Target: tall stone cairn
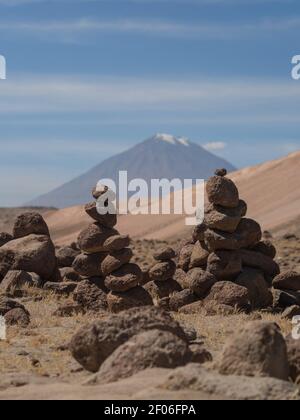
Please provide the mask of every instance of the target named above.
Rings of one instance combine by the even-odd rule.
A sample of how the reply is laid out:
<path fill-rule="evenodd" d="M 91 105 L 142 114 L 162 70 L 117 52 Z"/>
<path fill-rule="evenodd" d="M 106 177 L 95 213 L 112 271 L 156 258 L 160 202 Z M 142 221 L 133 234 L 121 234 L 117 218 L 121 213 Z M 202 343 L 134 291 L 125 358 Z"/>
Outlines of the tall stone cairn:
<path fill-rule="evenodd" d="M 215 176 L 209 179 L 206 186 L 208 201 L 205 207 L 205 215 L 204 222 L 195 228 L 192 239 L 184 243 L 179 253 L 176 277 L 180 279 L 183 287 L 191 290 L 198 299 L 202 301 L 208 307 L 216 304 L 225 307 L 236 307 L 240 309 L 260 309 L 272 306 L 273 298 L 271 291 L 272 281 L 281 272 L 278 265 L 274 260 L 277 251 L 271 242 L 262 240 L 262 231 L 260 225 L 255 221 L 246 217 L 247 211 L 247 205 L 239 196 L 239 192 L 233 181 L 226 177 L 227 171 L 223 169 L 216 171 Z"/>
<path fill-rule="evenodd" d="M 116 313 L 134 307 L 152 305 L 152 300 L 150 296 L 140 285 L 142 278 L 142 273 L 139 267 L 131 262 L 133 256 L 133 252 L 129 247 L 131 242 L 129 235 L 121 235 L 115 228 L 117 221 L 117 215 L 108 213 L 101 215 L 97 210 L 97 200 L 104 194 L 108 192 L 107 186 L 98 186 L 93 190 L 92 194 L 95 200 L 85 206 L 85 212 L 95 221 L 79 234 L 78 243 L 81 253 L 75 260 L 73 264 L 75 271 L 83 277 L 84 281 L 80 283 L 74 294 L 74 299 L 88 310 L 99 310 L 108 308 L 111 312 Z"/>

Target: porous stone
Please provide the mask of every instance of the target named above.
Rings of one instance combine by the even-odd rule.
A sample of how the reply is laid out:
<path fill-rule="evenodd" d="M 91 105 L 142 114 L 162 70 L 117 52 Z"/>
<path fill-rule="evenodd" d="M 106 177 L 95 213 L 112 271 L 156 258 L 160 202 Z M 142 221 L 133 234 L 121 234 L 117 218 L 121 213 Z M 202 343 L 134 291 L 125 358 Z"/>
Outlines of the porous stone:
<path fill-rule="evenodd" d="M 140 268 L 135 264 L 125 264 L 120 268 L 116 271 L 112 272 L 105 280 L 105 286 L 110 290 L 116 292 L 124 292 L 129 290 L 139 285 L 142 277 L 142 273 Z"/>
<path fill-rule="evenodd" d="M 206 302 L 212 301 L 225 305 L 242 309 L 249 309 L 250 305 L 250 298 L 248 290 L 244 287 L 231 282 L 223 281 L 217 283 L 213 285 L 209 294 L 206 298 Z"/>
<path fill-rule="evenodd" d="M 85 313 L 85 309 L 79 304 L 72 302 L 67 302 L 67 303 L 61 306 L 59 306 L 53 314 L 53 316 L 60 317 L 71 317 L 76 315 L 83 314 Z"/>
<path fill-rule="evenodd" d="M 176 271 L 176 264 L 172 261 L 165 261 L 167 262 L 162 262 L 158 263 L 153 267 L 150 269 L 149 274 L 151 280 L 154 281 L 166 281 L 173 278 L 174 275 Z"/>
<path fill-rule="evenodd" d="M 205 246 L 198 241 L 194 246 L 190 261 L 190 269 L 197 267 L 206 267 L 209 255 L 209 253 Z"/>
<path fill-rule="evenodd" d="M 271 377 L 287 381 L 289 377 L 289 367 L 287 353 L 287 346 L 278 326 L 274 323 L 268 322 L 255 321 L 249 323 L 238 329 L 228 341 L 221 355 L 218 365 L 219 372 L 224 375 L 241 375 L 253 377 Z"/>
<path fill-rule="evenodd" d="M 16 308 L 7 312 L 4 316 L 6 323 L 7 326 L 19 326 L 23 328 L 26 328 L 30 323 L 30 315 L 28 311 L 23 308 Z"/>
<path fill-rule="evenodd" d="M 211 289 L 212 287 L 217 281 L 216 277 L 210 273 L 201 269 L 202 268 L 195 268 L 191 270 L 190 270 L 188 274 L 189 282 L 189 286 L 193 293 L 199 298 L 204 298 Z"/>
<path fill-rule="evenodd" d="M 193 235 L 192 233 L 193 242 L 196 243 L 197 241 L 204 242 L 204 236 L 206 229 L 207 231 L 207 227 L 203 222 L 202 224 L 198 225 L 194 228 Z"/>
<path fill-rule="evenodd" d="M 194 249 L 194 244 L 188 244 L 184 246 L 180 249 L 179 256 L 177 267 L 184 270 L 186 272 L 189 270 L 191 257 L 192 254 Z"/>
<path fill-rule="evenodd" d="M 186 289 L 181 291 L 173 293 L 170 297 L 169 303 L 169 307 L 171 311 L 177 312 L 180 308 L 184 306 L 192 303 L 196 301 L 197 297 L 191 290 L 187 289 Z"/>
<path fill-rule="evenodd" d="M 18 309 L 19 308 L 25 310 L 25 307 L 17 301 L 2 295 L 0 295 L 0 315 L 3 316 L 8 312 L 14 309 Z"/>
<path fill-rule="evenodd" d="M 13 237 L 16 239 L 24 237 L 32 234 L 39 235 L 49 235 L 49 230 L 47 225 L 45 221 L 42 216 L 38 213 L 32 212 L 26 212 L 26 213 L 19 215 L 16 220 L 14 224 L 13 233 Z"/>
<path fill-rule="evenodd" d="M 99 312 L 108 310 L 107 297 L 107 290 L 105 287 L 103 278 L 99 278 L 91 278 L 87 280 L 80 282 L 74 292 L 73 297 L 74 301 L 88 311 Z"/>
<path fill-rule="evenodd" d="M 82 280 L 82 278 L 80 274 L 72 268 L 70 267 L 64 267 L 59 270 L 63 282 L 73 281 L 74 282 L 78 282 Z"/>
<path fill-rule="evenodd" d="M 108 212 L 105 214 L 100 214 L 97 209 L 97 204 L 96 202 L 92 202 L 85 205 L 85 211 L 88 215 L 89 216 L 100 224 L 104 226 L 109 228 L 113 228 L 117 223 L 117 214 L 111 214 Z"/>
<path fill-rule="evenodd" d="M 273 295 L 269 289 L 262 272 L 254 269 L 244 267 L 242 273 L 238 277 L 235 282 L 237 284 L 241 286 L 246 287 L 248 291 L 251 304 L 253 309 L 260 309 L 272 306 L 273 302 Z"/>
<path fill-rule="evenodd" d="M 96 321 L 81 328 L 73 337 L 70 344 L 70 349 L 74 358 L 86 369 L 92 372 L 97 372 L 104 361 L 120 346 L 137 334 L 147 331 L 156 330 L 167 331 L 176 335 L 187 342 L 184 332 L 178 322 L 174 320 L 170 314 L 158 308 L 153 307 L 148 307 L 136 308 L 128 310 L 116 315 L 111 315 L 104 319 Z"/>
<path fill-rule="evenodd" d="M 235 232 L 240 222 L 242 217 L 247 214 L 247 206 L 244 201 L 240 200 L 238 207 L 230 209 L 231 208 L 225 208 L 221 206 L 212 204 L 212 203 L 208 204 L 205 209 L 205 217 L 204 221 L 205 225 L 209 228 L 223 231 L 231 233 Z"/>
<path fill-rule="evenodd" d="M 125 248 L 130 247 L 129 246 L 131 242 L 130 237 L 127 235 L 117 235 L 109 237 L 106 241 L 105 240 L 104 245 L 103 245 L 107 252 L 112 252 L 121 250 Z"/>
<path fill-rule="evenodd" d="M 277 263 L 271 258 L 261 253 L 250 250 L 243 249 L 239 252 L 241 252 L 241 256 L 243 265 L 246 266 L 259 269 L 263 271 L 266 276 L 270 276 L 272 279 L 280 273 L 280 269 Z"/>
<path fill-rule="evenodd" d="M 161 299 L 169 297 L 172 294 L 176 292 L 180 292 L 182 289 L 179 283 L 172 279 L 165 282 L 151 281 L 144 285 L 144 289 L 151 295 L 152 299 L 156 302 L 160 300 Z"/>
<path fill-rule="evenodd" d="M 208 259 L 207 271 L 214 275 L 218 280 L 234 280 L 242 271 L 242 260 L 241 255 L 239 251 L 226 251 L 218 250 L 211 254 Z"/>
<path fill-rule="evenodd" d="M 77 256 L 73 263 L 73 268 L 80 276 L 87 277 L 95 277 L 99 276 L 99 277 L 103 276 L 103 272 L 101 266 L 102 263 L 107 256 L 107 253 L 97 253 L 93 254 L 81 254 Z"/>
<path fill-rule="evenodd" d="M 275 259 L 277 252 L 275 247 L 270 240 L 263 240 L 256 244 L 252 249 L 253 251 L 258 252 L 267 256 L 273 259 Z"/>
<path fill-rule="evenodd" d="M 287 272 L 283 272 L 274 278 L 273 283 L 273 287 L 276 289 L 283 290 L 300 291 L 300 273 L 298 273 L 294 271 L 285 271 Z"/>
<path fill-rule="evenodd" d="M 235 184 L 230 179 L 223 177 L 218 176 L 214 176 L 207 181 L 206 188 L 207 193 L 209 202 L 214 204 L 229 208 L 236 208 L 239 203 L 239 193 L 237 188 Z"/>
<path fill-rule="evenodd" d="M 180 285 L 182 289 L 188 289 L 190 285 L 189 280 L 187 273 L 183 270 L 179 268 L 178 268 L 175 273 L 173 277 L 173 281 L 174 280 Z"/>
<path fill-rule="evenodd" d="M 104 245 L 107 239 L 113 236 L 120 235 L 115 229 L 105 227 L 97 223 L 94 223 L 90 225 L 79 234 L 78 241 L 78 245 L 80 249 L 84 252 L 89 253 L 93 253 L 106 252 L 106 249 Z"/>
<path fill-rule="evenodd" d="M 158 261 L 164 262 L 172 259 L 176 257 L 176 253 L 173 248 L 169 247 L 165 247 L 160 249 L 153 254 L 154 259 Z"/>
<path fill-rule="evenodd" d="M 98 184 L 93 188 L 92 192 L 92 196 L 97 200 L 98 199 L 103 195 L 109 191 L 109 187 L 104 185 Z"/>
<path fill-rule="evenodd" d="M 295 306 L 300 306 L 300 294 L 299 292 L 291 291 L 285 290 L 287 291 L 278 290 L 274 289 L 273 294 L 274 303 L 274 307 L 282 308 L 284 309 L 288 307 Z"/>
<path fill-rule="evenodd" d="M 104 276 L 107 276 L 113 272 L 118 270 L 119 269 L 124 265 L 129 263 L 133 256 L 133 252 L 130 248 L 126 248 L 118 251 L 115 251 L 105 257 L 101 264 L 101 269 Z"/>
<path fill-rule="evenodd" d="M 72 267 L 72 265 L 75 259 L 80 253 L 81 252 L 73 249 L 73 248 L 66 246 L 67 247 L 62 247 L 56 251 L 56 256 L 59 268 L 70 267 Z"/>
<path fill-rule="evenodd" d="M 119 293 L 121 292 L 110 292 L 107 296 L 108 307 L 110 312 L 116 313 L 133 308 L 149 306 L 153 305 L 152 299 L 149 293 L 141 286 L 136 287 L 131 289 L 125 292 Z"/>

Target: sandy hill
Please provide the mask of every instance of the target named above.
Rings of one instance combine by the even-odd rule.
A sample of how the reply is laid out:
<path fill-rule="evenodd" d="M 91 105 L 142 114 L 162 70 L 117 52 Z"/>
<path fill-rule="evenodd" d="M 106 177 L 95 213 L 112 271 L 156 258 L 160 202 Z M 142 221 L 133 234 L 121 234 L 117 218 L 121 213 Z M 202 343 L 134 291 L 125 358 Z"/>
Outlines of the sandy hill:
<path fill-rule="evenodd" d="M 249 208 L 248 215 L 259 221 L 264 229 L 275 230 L 290 223 L 300 216 L 300 151 L 275 161 L 271 161 L 260 165 L 233 172 L 230 176 L 238 185 L 241 197 L 248 202 Z M 130 234 L 134 238 L 167 240 L 185 236 L 189 228 L 185 226 L 184 217 L 175 215 L 161 216 L 144 215 L 134 216 L 120 216 L 117 228 L 122 232 Z M 81 205 L 56 211 L 51 211 L 46 214 L 46 219 L 52 233 L 53 237 L 57 244 L 66 244 L 75 240 L 78 234 L 90 221 Z"/>

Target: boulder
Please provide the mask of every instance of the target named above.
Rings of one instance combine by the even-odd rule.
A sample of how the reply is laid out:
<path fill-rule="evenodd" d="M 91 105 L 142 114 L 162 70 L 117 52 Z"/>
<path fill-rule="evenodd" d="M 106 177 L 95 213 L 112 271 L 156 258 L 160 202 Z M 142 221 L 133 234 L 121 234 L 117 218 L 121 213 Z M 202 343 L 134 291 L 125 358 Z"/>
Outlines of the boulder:
<path fill-rule="evenodd" d="M 191 269 L 197 267 L 206 267 L 209 255 L 209 253 L 205 246 L 198 241 L 194 246 L 192 254 L 190 260 L 190 264 L 189 268 Z"/>
<path fill-rule="evenodd" d="M 92 196 L 97 200 L 103 195 L 109 191 L 109 190 L 108 186 L 102 185 L 98 183 L 93 189 L 92 192 Z"/>
<path fill-rule="evenodd" d="M 286 338 L 287 351 L 289 367 L 290 372 L 290 376 L 293 381 L 299 385 L 300 381 L 300 339 L 296 340 L 290 335 Z"/>
<path fill-rule="evenodd" d="M 70 344 L 70 349 L 74 358 L 86 369 L 92 372 L 97 372 L 104 361 L 120 346 L 126 342 L 132 337 L 146 331 L 156 330 L 167 331 L 186 341 L 184 332 L 178 322 L 174 320 L 170 314 L 160 309 L 153 307 L 143 307 L 128 310 L 116 315 L 112 315 L 104 319 L 96 321 L 89 325 L 83 327 L 73 337 Z"/>
<path fill-rule="evenodd" d="M 56 251 L 56 255 L 59 269 L 60 268 L 68 267 L 72 267 L 72 265 L 75 259 L 80 253 L 80 251 L 75 250 L 71 247 L 65 246 L 66 247 L 62 247 Z"/>
<path fill-rule="evenodd" d="M 139 285 L 142 277 L 142 273 L 140 268 L 135 264 L 125 264 L 120 268 L 116 271 L 112 272 L 105 280 L 105 286 L 110 290 L 116 292 L 124 292 L 129 290 Z"/>
<path fill-rule="evenodd" d="M 30 315 L 28 311 L 23 308 L 16 308 L 11 310 L 4 315 L 5 321 L 7 326 L 19 326 L 23 328 L 26 328 L 30 323 Z"/>
<path fill-rule="evenodd" d="M 113 228 L 117 223 L 117 214 L 109 214 L 109 213 L 102 215 L 98 212 L 97 208 L 97 204 L 96 202 L 92 202 L 85 205 L 85 210 L 88 215 L 89 216 L 97 222 L 103 226 L 110 228 Z"/>
<path fill-rule="evenodd" d="M 242 218 L 236 230 L 235 234 L 240 248 L 245 248 L 252 247 L 259 243 L 261 241 L 262 237 L 262 231 L 260 225 L 255 221 L 251 219 L 247 218 Z"/>
<path fill-rule="evenodd" d="M 93 253 L 106 252 L 106 249 L 104 245 L 105 241 L 109 238 L 120 234 L 114 229 L 105 227 L 97 223 L 94 223 L 90 225 L 79 234 L 78 241 L 78 245 L 80 249 L 84 252 L 89 253 Z"/>
<path fill-rule="evenodd" d="M 217 281 L 216 277 L 210 273 L 201 269 L 202 268 L 195 268 L 191 270 L 188 273 L 190 288 L 195 295 L 199 298 L 204 298 L 208 293 L 211 289 L 212 287 Z"/>
<path fill-rule="evenodd" d="M 107 300 L 109 311 L 113 313 L 119 313 L 119 312 L 133 308 L 149 306 L 153 305 L 152 299 L 150 295 L 143 287 L 139 286 L 131 289 L 125 292 L 110 292 L 107 296 Z"/>
<path fill-rule="evenodd" d="M 158 263 L 153 267 L 151 268 L 149 272 L 149 276 L 152 281 L 159 281 L 164 282 L 162 281 L 167 281 L 170 279 L 172 279 L 176 271 L 176 264 L 172 261 L 165 261 L 167 262 L 162 262 Z"/>
<path fill-rule="evenodd" d="M 172 279 L 165 282 L 153 281 L 148 282 L 145 286 L 144 284 L 144 289 L 151 295 L 152 299 L 156 302 L 160 300 L 161 299 L 169 297 L 172 294 L 176 292 L 180 292 L 182 289 L 179 283 Z"/>
<path fill-rule="evenodd" d="M 105 257 L 101 264 L 101 269 L 104 276 L 107 276 L 115 271 L 119 270 L 122 266 L 129 263 L 133 256 L 133 252 L 130 248 L 126 248 L 118 251 L 115 251 Z"/>
<path fill-rule="evenodd" d="M 260 309 L 272 306 L 273 302 L 273 295 L 269 289 L 262 272 L 251 268 L 244 267 L 242 273 L 238 277 L 235 282 L 237 284 L 241 286 L 246 287 L 248 291 L 251 304 L 253 309 Z"/>
<path fill-rule="evenodd" d="M 13 229 L 13 236 L 15 239 L 22 238 L 26 236 L 34 234 L 35 235 L 45 235 L 49 236 L 49 230 L 47 225 L 45 221 L 42 216 L 38 213 L 32 212 L 28 212 L 18 216 L 15 222 Z"/>
<path fill-rule="evenodd" d="M 191 353 L 186 342 L 170 332 L 158 330 L 151 330 L 139 334 L 132 337 L 113 352 L 103 363 L 98 373 L 93 378 L 88 381 L 89 385 L 95 384 L 116 382 L 121 379 L 129 377 L 143 370 L 156 367 L 165 368 L 174 368 L 185 365 L 191 359 Z"/>
<path fill-rule="evenodd" d="M 207 181 L 206 188 L 207 193 L 209 202 L 218 205 L 228 208 L 234 208 L 238 207 L 239 203 L 239 193 L 237 188 L 235 184 L 230 179 L 223 177 L 218 176 L 214 176 Z"/>
<path fill-rule="evenodd" d="M 0 293 L 8 294 L 14 296 L 17 292 L 21 290 L 25 287 L 31 287 L 35 285 L 33 282 L 31 275 L 24 271 L 17 270 L 13 270 L 8 272 L 3 280 L 0 284 Z"/>
<path fill-rule="evenodd" d="M 234 233 L 223 232 L 218 230 L 207 229 L 205 233 L 205 244 L 207 248 L 210 252 L 213 252 L 219 250 L 237 250 L 241 247 L 236 234 Z"/>
<path fill-rule="evenodd" d="M 287 291 L 277 290 L 276 289 L 273 291 L 273 295 L 274 307 L 277 308 L 282 308 L 284 309 L 293 306 L 300 306 L 300 292 L 291 291 L 285 290 Z"/>
<path fill-rule="evenodd" d="M 278 326 L 274 323 L 268 322 L 255 321 L 249 323 L 238 329 L 228 341 L 221 355 L 218 365 L 219 372 L 224 375 L 240 375 L 254 377 L 271 377 L 287 381 L 289 378 L 289 367 L 287 353 L 287 346 Z"/>
<path fill-rule="evenodd" d="M 176 312 L 182 307 L 186 305 L 190 304 L 196 301 L 197 297 L 191 290 L 187 289 L 186 289 L 175 293 L 170 296 L 169 305 L 170 310 Z"/>
<path fill-rule="evenodd" d="M 90 278 L 92 279 L 85 280 L 79 283 L 74 292 L 73 297 L 74 301 L 86 310 L 96 312 L 106 311 L 108 309 L 107 298 L 107 290 L 104 285 L 104 278 Z"/>
<path fill-rule="evenodd" d="M 107 252 L 112 252 L 121 250 L 125 248 L 130 247 L 129 246 L 131 242 L 130 237 L 127 235 L 117 235 L 109 237 L 106 241 L 105 240 L 104 245 L 103 245 Z"/>
<path fill-rule="evenodd" d="M 280 273 L 280 269 L 277 263 L 271 258 L 265 255 L 255 251 L 242 249 L 241 252 L 241 256 L 243 265 L 246 266 L 258 269 L 263 271 L 266 276 L 275 277 Z"/>
<path fill-rule="evenodd" d="M 155 252 L 153 256 L 156 261 L 160 261 L 163 262 L 168 261 L 176 257 L 176 253 L 173 248 L 169 247 L 164 247 Z"/>
<path fill-rule="evenodd" d="M 258 252 L 267 256 L 273 259 L 275 259 L 277 252 L 275 247 L 270 240 L 263 240 L 256 244 L 252 249 L 253 251 Z"/>
<path fill-rule="evenodd" d="M 186 272 L 189 270 L 191 257 L 192 254 L 194 249 L 194 244 L 189 244 L 182 247 L 179 253 L 179 257 L 177 267 L 185 271 Z"/>
<path fill-rule="evenodd" d="M 1 247 L 12 240 L 13 240 L 13 236 L 8 233 L 4 232 L 1 232 L 0 235 L 0 247 Z"/>
<path fill-rule="evenodd" d="M 246 288 L 230 282 L 222 281 L 224 282 L 219 282 L 213 285 L 209 294 L 204 301 L 208 302 L 213 301 L 219 304 L 235 307 L 239 309 L 249 309 L 250 303 L 250 298 L 248 290 Z"/>
<path fill-rule="evenodd" d="M 56 277 L 57 267 L 57 263 L 54 246 L 49 236 L 43 235 L 28 235 L 28 236 L 10 241 L 0 249 L 0 273 L 5 276 L 8 270 L 21 270 L 38 274 L 44 281 L 50 280 Z"/>
<path fill-rule="evenodd" d="M 283 290 L 300 291 L 300 273 L 298 273 L 294 271 L 286 271 L 276 276 L 273 281 L 273 287 L 276 289 Z"/>
<path fill-rule="evenodd" d="M 99 277 L 103 276 L 103 272 L 101 266 L 102 263 L 107 256 L 107 253 L 84 254 L 82 253 L 76 257 L 73 263 L 73 268 L 80 276 L 87 277 Z"/>
<path fill-rule="evenodd" d="M 214 230 L 214 229 L 226 232 L 233 233 L 235 232 L 240 222 L 242 217 L 247 213 L 247 206 L 244 201 L 240 200 L 238 207 L 234 208 L 225 208 L 221 206 L 212 204 L 207 205 L 205 209 L 205 217 L 204 222 L 207 227 Z"/>
<path fill-rule="evenodd" d="M 209 272 L 217 278 L 217 280 L 234 280 L 242 271 L 242 260 L 241 255 L 239 251 L 225 251 L 220 250 L 210 254 L 208 259 L 207 270 Z"/>

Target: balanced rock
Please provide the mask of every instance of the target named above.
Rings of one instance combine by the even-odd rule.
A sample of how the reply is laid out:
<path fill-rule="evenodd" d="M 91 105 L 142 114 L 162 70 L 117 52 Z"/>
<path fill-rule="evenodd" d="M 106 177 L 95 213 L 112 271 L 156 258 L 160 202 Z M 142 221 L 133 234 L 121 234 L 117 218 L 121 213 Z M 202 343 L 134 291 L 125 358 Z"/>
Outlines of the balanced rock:
<path fill-rule="evenodd" d="M 32 234 L 39 235 L 50 235 L 48 227 L 45 221 L 42 216 L 38 213 L 31 212 L 27 212 L 18 216 L 15 222 L 13 230 L 13 237 L 16 239 L 24 237 Z"/>
<path fill-rule="evenodd" d="M 207 271 L 215 276 L 219 280 L 234 280 L 242 271 L 242 260 L 241 255 L 239 251 L 225 251 L 220 250 L 210 254 L 208 260 Z"/>
<path fill-rule="evenodd" d="M 106 311 L 108 309 L 107 298 L 107 290 L 104 284 L 104 279 L 95 277 L 83 281 L 79 283 L 74 292 L 73 297 L 74 301 L 86 310 L 96 312 Z"/>
<path fill-rule="evenodd" d="M 227 208 L 217 205 L 211 203 L 205 207 L 205 217 L 204 221 L 206 226 L 211 229 L 219 230 L 231 233 L 235 232 L 242 218 L 246 215 L 247 211 L 247 205 L 244 201 L 240 200 L 237 208 Z"/>
<path fill-rule="evenodd" d="M 73 263 L 73 268 L 80 276 L 87 277 L 101 277 L 103 274 L 101 267 L 102 263 L 107 256 L 107 253 L 96 253 L 94 254 L 81 254 L 77 256 Z"/>
<path fill-rule="evenodd" d="M 176 253 L 173 248 L 169 247 L 164 247 L 155 252 L 153 256 L 155 260 L 163 262 L 170 260 L 176 257 Z"/>
<path fill-rule="evenodd" d="M 223 168 L 219 169 L 218 168 L 215 172 L 216 177 L 217 176 L 224 177 L 227 175 L 227 169 Z"/>
<path fill-rule="evenodd" d="M 104 260 L 102 261 L 101 265 L 101 269 L 104 276 L 107 276 L 113 272 L 116 271 L 124 265 L 129 263 L 133 256 L 133 251 L 129 248 L 124 248 L 124 249 L 117 251 L 115 251 L 106 256 Z"/>
<path fill-rule="evenodd" d="M 205 247 L 203 243 L 200 243 L 198 240 L 194 246 L 192 254 L 190 260 L 190 264 L 189 268 L 191 269 L 197 267 L 206 267 L 209 255 L 208 251 Z"/>
<path fill-rule="evenodd" d="M 205 233 L 205 244 L 208 250 L 212 252 L 219 250 L 237 250 L 240 248 L 240 244 L 239 244 L 237 235 L 234 233 L 230 233 L 217 230 L 207 229 Z"/>
<path fill-rule="evenodd" d="M 251 268 L 244 267 L 242 273 L 238 277 L 235 283 L 246 288 L 249 293 L 250 302 L 253 309 L 260 309 L 272 306 L 273 302 L 273 295 L 269 289 L 262 272 Z"/>
<path fill-rule="evenodd" d="M 285 291 L 274 289 L 273 295 L 274 303 L 274 307 L 276 308 L 280 308 L 284 309 L 293 306 L 300 306 L 300 292 L 290 291 L 287 290 Z"/>
<path fill-rule="evenodd" d="M 184 332 L 177 321 L 174 320 L 170 314 L 160 309 L 153 307 L 145 307 L 141 308 L 134 308 L 116 315 L 112 315 L 105 319 L 96 321 L 89 325 L 84 327 L 74 335 L 70 344 L 70 349 L 74 358 L 86 369 L 92 372 L 97 372 L 104 361 L 120 346 L 137 334 L 147 331 L 156 330 L 167 331 L 186 341 Z"/>
<path fill-rule="evenodd" d="M 275 247 L 270 240 L 263 240 L 255 245 L 252 249 L 253 251 L 258 252 L 267 256 L 273 259 L 275 259 L 277 252 Z"/>
<path fill-rule="evenodd" d="M 91 379 L 87 384 L 94 384 L 115 382 L 121 379 L 129 377 L 143 370 L 153 368 L 174 368 L 185 365 L 191 358 L 191 352 L 186 342 L 170 332 L 157 330 L 143 332 L 134 336 L 114 351 L 103 363 L 98 374 Z"/>
<path fill-rule="evenodd" d="M 108 213 L 104 214 L 100 214 L 97 209 L 97 204 L 96 202 L 92 202 L 85 205 L 85 210 L 88 215 L 97 222 L 103 226 L 110 228 L 113 228 L 117 223 L 117 214 L 112 214 Z"/>
<path fill-rule="evenodd" d="M 216 277 L 212 274 L 199 268 L 195 268 L 191 270 L 190 270 L 188 274 L 189 282 L 189 286 L 193 293 L 199 298 L 204 298 L 211 289 L 212 287 L 217 281 Z"/>
<path fill-rule="evenodd" d="M 109 190 L 108 186 L 102 185 L 98 183 L 93 189 L 92 192 L 92 196 L 97 200 L 103 195 L 109 191 Z"/>
<path fill-rule="evenodd" d="M 273 287 L 276 289 L 285 290 L 296 291 L 300 291 L 300 273 L 298 273 L 294 271 L 287 271 L 280 274 L 274 278 L 273 283 Z"/>
<path fill-rule="evenodd" d="M 116 271 L 112 272 L 105 280 L 105 286 L 110 290 L 116 292 L 125 292 L 139 285 L 142 277 L 142 273 L 140 268 L 134 264 L 125 264 L 120 268 Z"/>
<path fill-rule="evenodd" d="M 185 271 L 180 268 L 178 268 L 175 273 L 173 277 L 173 280 L 177 282 L 181 287 L 183 289 L 188 289 L 190 284 L 189 283 L 188 275 Z"/>
<path fill-rule="evenodd" d="M 82 276 L 71 267 L 64 267 L 59 270 L 63 282 L 74 281 L 74 282 L 78 282 L 82 280 Z"/>
<path fill-rule="evenodd" d="M 222 281 L 217 283 L 213 285 L 209 294 L 206 298 L 206 302 L 214 301 L 219 304 L 235 307 L 239 309 L 249 309 L 250 305 L 250 298 L 248 290 L 244 287 L 238 285 L 231 282 Z"/>
<path fill-rule="evenodd" d="M 174 275 L 176 271 L 176 264 L 172 261 L 165 261 L 167 262 L 162 262 L 158 263 L 153 267 L 150 269 L 149 274 L 151 280 L 154 281 L 167 281 L 173 278 Z"/>
<path fill-rule="evenodd" d="M 280 273 L 280 269 L 277 263 L 271 258 L 265 255 L 255 251 L 242 249 L 241 254 L 243 265 L 250 267 L 259 269 L 263 271 L 266 276 L 275 277 Z"/>
<path fill-rule="evenodd" d="M 112 252 L 121 250 L 125 248 L 129 247 L 131 240 L 130 242 L 130 237 L 127 235 L 117 235 L 109 237 L 106 241 L 105 241 L 103 246 L 107 252 Z"/>
<path fill-rule="evenodd" d="M 278 326 L 275 323 L 256 321 L 247 324 L 236 331 L 225 346 L 218 364 L 219 372 L 224 375 L 241 375 L 253 377 L 271 377 L 287 381 L 289 377 L 289 367 L 287 353 L 287 346 Z"/>
<path fill-rule="evenodd" d="M 78 240 L 78 244 L 80 248 L 83 252 L 89 253 L 93 253 L 106 252 L 106 249 L 104 245 L 105 241 L 112 236 L 118 235 L 118 232 L 114 229 L 105 227 L 97 223 L 94 223 L 90 225 L 79 234 Z"/>
<path fill-rule="evenodd" d="M 75 259 L 80 253 L 80 251 L 75 250 L 71 247 L 65 246 L 66 247 L 62 247 L 56 251 L 56 256 L 59 268 L 70 267 L 72 267 L 72 265 Z"/>
<path fill-rule="evenodd" d="M 152 299 L 149 293 L 141 286 L 136 286 L 138 287 L 132 288 L 124 292 L 110 292 L 107 296 L 108 307 L 111 313 L 116 313 L 120 313 L 119 312 L 133 308 L 150 306 L 154 305 Z"/>
<path fill-rule="evenodd" d="M 10 241 L 13 240 L 13 236 L 8 233 L 4 232 L 1 232 L 0 235 L 0 247 L 1 247 Z"/>
<path fill-rule="evenodd" d="M 208 196 L 209 202 L 218 205 L 229 208 L 234 208 L 238 207 L 239 203 L 239 194 L 238 190 L 236 186 L 230 179 L 223 177 L 218 176 L 214 176 L 208 180 L 206 185 L 206 189 Z"/>

